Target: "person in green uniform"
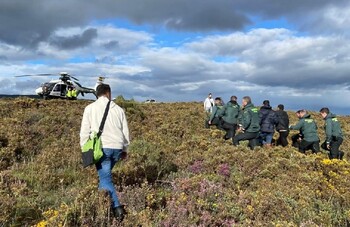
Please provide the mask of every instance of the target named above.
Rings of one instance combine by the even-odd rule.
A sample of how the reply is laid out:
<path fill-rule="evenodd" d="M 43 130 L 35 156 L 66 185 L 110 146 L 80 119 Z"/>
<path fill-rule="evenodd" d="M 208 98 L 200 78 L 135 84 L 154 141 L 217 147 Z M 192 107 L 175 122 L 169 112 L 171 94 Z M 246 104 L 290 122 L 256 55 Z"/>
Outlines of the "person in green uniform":
<path fill-rule="evenodd" d="M 237 127 L 237 123 L 240 110 L 240 107 L 238 103 L 237 102 L 237 97 L 235 96 L 231 96 L 231 98 L 229 102 L 224 106 L 224 113 L 222 118 L 223 120 L 222 128 L 226 131 L 224 138 L 226 140 L 233 138 L 235 136 L 235 132 Z"/>
<path fill-rule="evenodd" d="M 206 121 L 206 128 L 208 128 L 212 125 L 217 125 L 215 126 L 219 129 L 222 129 L 222 117 L 224 113 L 224 107 L 222 103 L 222 99 L 220 97 L 216 97 L 218 98 L 215 98 L 215 105 L 214 105 L 210 116 L 208 121 Z"/>
<path fill-rule="evenodd" d="M 320 151 L 319 144 L 319 140 L 320 142 L 317 132 L 317 127 L 316 123 L 314 119 L 312 119 L 310 114 L 308 114 L 306 110 L 299 110 L 298 112 L 300 117 L 299 122 L 295 125 L 293 125 L 289 126 L 289 129 L 294 130 L 300 130 L 301 134 L 303 135 L 303 139 L 301 141 L 299 145 L 299 150 L 301 153 L 305 153 L 306 151 L 311 149 L 313 153 L 316 153 Z"/>
<path fill-rule="evenodd" d="M 254 147 L 258 145 L 258 139 L 260 128 L 259 110 L 255 107 L 251 101 L 251 99 L 249 96 L 245 96 L 242 100 L 242 113 L 240 117 L 239 128 L 238 130 L 240 133 L 234 136 L 233 141 L 233 145 L 235 146 L 239 145 L 239 142 L 245 140 L 249 140 L 249 144 L 248 145 L 253 151 Z"/>
<path fill-rule="evenodd" d="M 344 155 L 344 152 L 339 150 L 339 148 L 343 141 L 343 135 L 340 123 L 337 118 L 336 115 L 331 113 L 327 107 L 325 107 L 320 110 L 320 113 L 322 117 L 325 121 L 325 126 L 324 126 L 326 138 L 324 143 L 320 146 L 324 149 L 330 152 L 329 154 L 329 158 L 332 159 L 342 159 Z"/>

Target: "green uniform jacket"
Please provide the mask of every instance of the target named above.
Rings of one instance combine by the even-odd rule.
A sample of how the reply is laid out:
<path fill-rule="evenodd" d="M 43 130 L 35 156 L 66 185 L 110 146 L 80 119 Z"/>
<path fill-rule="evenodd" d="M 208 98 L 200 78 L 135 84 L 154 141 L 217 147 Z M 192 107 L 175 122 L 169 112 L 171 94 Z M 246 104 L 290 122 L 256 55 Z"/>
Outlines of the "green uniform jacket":
<path fill-rule="evenodd" d="M 309 114 L 307 114 L 303 116 L 296 125 L 292 126 L 290 126 L 290 129 L 295 130 L 300 130 L 301 132 L 304 136 L 304 140 L 311 142 L 319 141 L 319 138 L 317 132 L 317 126 L 315 122 L 311 117 Z"/>
<path fill-rule="evenodd" d="M 214 105 L 212 111 L 212 112 L 210 116 L 209 121 L 211 121 L 216 117 L 220 118 L 221 117 L 223 116 L 224 112 L 224 106 L 220 105 L 221 106 Z"/>
<path fill-rule="evenodd" d="M 224 113 L 223 120 L 228 123 L 233 124 L 237 124 L 238 120 L 237 121 L 239 114 L 240 110 L 240 106 L 236 103 L 228 102 L 224 107 Z"/>
<path fill-rule="evenodd" d="M 251 104 L 248 104 L 242 109 L 241 124 L 245 131 L 246 132 L 259 132 L 260 130 L 260 125 L 259 112 L 258 108 L 254 107 L 254 105 L 250 103 Z"/>
<path fill-rule="evenodd" d="M 332 141 L 332 137 L 339 137 L 343 138 L 343 136 L 340 124 L 338 120 L 334 114 L 330 113 L 325 117 L 325 126 L 324 126 L 326 137 L 326 142 L 329 143 Z"/>

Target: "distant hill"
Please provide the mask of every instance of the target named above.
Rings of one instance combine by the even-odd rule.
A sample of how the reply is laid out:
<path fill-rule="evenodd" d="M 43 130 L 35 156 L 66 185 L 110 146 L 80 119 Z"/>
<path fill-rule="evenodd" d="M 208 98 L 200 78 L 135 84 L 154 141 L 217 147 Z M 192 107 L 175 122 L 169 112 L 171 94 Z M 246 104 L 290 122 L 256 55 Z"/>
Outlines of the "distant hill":
<path fill-rule="evenodd" d="M 16 98 L 21 97 L 36 98 L 34 99 L 41 98 L 37 95 L 12 95 L 0 94 L 0 98 Z"/>

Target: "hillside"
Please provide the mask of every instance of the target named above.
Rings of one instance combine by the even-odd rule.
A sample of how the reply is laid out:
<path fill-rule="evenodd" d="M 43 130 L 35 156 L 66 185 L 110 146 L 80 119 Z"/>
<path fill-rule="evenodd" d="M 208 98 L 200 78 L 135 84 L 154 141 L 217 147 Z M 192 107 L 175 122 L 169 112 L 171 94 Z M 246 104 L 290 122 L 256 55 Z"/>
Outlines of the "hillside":
<path fill-rule="evenodd" d="M 204 129 L 204 115 L 201 103 L 141 104 L 120 100 L 116 101 L 126 109 L 132 141 L 128 160 L 117 165 L 114 170 L 114 176 L 122 203 L 127 205 L 128 216 L 124 221 L 124 226 L 319 226 L 345 226 L 350 223 L 350 163 L 346 160 L 350 160 L 350 117 L 339 117 L 345 134 L 345 141 L 341 148 L 346 152 L 345 161 L 329 160 L 326 154 L 310 155 L 301 155 L 292 147 L 282 148 L 249 150 L 244 144 L 234 148 L 229 141 L 222 141 L 223 132 L 213 129 Z M 83 169 L 81 165 L 81 155 L 79 145 L 79 130 L 84 107 L 92 101 L 40 100 L 20 98 L 0 100 L 0 226 L 116 226 L 115 222 L 109 220 L 107 207 L 109 203 L 102 192 L 97 191 L 97 175 L 94 168 Z M 317 113 L 312 113 L 318 123 L 321 140 L 324 140 L 323 122 Z M 292 123 L 298 121 L 293 113 L 289 113 Z"/>

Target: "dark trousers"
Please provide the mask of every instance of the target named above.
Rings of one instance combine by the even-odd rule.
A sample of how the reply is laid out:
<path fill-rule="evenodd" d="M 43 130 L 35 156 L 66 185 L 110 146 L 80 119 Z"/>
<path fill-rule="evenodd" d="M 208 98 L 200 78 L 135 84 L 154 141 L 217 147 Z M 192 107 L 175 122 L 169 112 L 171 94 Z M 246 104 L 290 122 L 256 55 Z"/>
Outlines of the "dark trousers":
<path fill-rule="evenodd" d="M 279 137 L 276 142 L 276 143 L 277 146 L 282 145 L 280 146 L 286 147 L 288 144 L 288 140 L 287 138 L 289 134 L 289 131 L 279 131 Z"/>
<path fill-rule="evenodd" d="M 339 137 L 333 137 L 331 142 L 330 143 L 330 149 L 327 148 L 327 145 L 325 141 L 321 146 L 324 149 L 330 151 L 329 156 L 330 159 L 332 159 L 336 158 L 341 159 L 344 154 L 343 152 L 339 150 L 339 148 L 343 141 L 343 138 Z"/>
<path fill-rule="evenodd" d="M 205 122 L 205 128 L 208 128 L 213 125 L 216 125 L 217 128 L 223 130 L 222 125 L 222 119 L 217 117 L 214 117 L 213 120 L 212 119 L 210 126 L 208 120 Z"/>
<path fill-rule="evenodd" d="M 240 133 L 233 137 L 233 145 L 235 146 L 239 145 L 239 143 L 240 141 L 249 140 L 249 143 L 248 145 L 252 151 L 256 145 L 257 147 L 258 145 L 258 140 L 259 132 L 247 132 L 243 133 Z"/>
<path fill-rule="evenodd" d="M 320 141 L 311 141 L 313 142 L 307 141 L 303 139 L 300 143 L 299 147 L 299 151 L 302 153 L 305 153 L 306 150 L 310 150 L 311 148 L 312 152 L 313 153 L 318 153 L 320 151 L 319 142 Z"/>
<path fill-rule="evenodd" d="M 300 143 L 303 138 L 303 135 L 299 133 L 297 134 L 296 134 L 291 137 L 292 139 L 292 146 L 298 148 L 300 147 Z"/>
<path fill-rule="evenodd" d="M 222 128 L 226 131 L 226 135 L 223 137 L 227 140 L 233 138 L 235 135 L 237 125 L 235 124 L 228 123 L 224 121 L 223 120 Z"/>

